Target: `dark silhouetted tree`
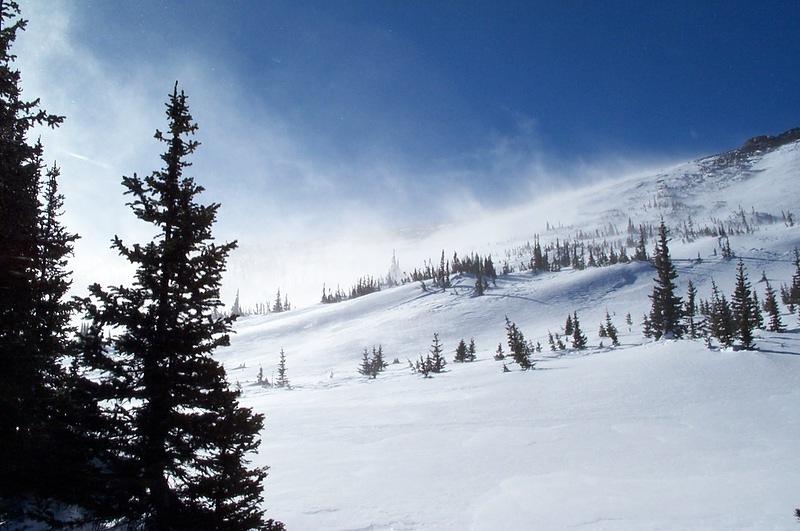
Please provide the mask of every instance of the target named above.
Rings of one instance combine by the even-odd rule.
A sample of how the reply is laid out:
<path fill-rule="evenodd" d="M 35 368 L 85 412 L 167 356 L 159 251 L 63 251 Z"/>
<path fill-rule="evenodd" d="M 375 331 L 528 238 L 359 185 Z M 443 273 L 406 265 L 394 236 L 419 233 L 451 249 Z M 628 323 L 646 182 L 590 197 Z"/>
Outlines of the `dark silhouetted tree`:
<path fill-rule="evenodd" d="M 176 84 L 167 104 L 168 131 L 156 131 L 155 138 L 166 145 L 162 168 L 141 179 L 136 175 L 122 178 L 134 215 L 157 228 L 158 235 L 147 243 L 128 246 L 115 236 L 112 247 L 136 267 L 135 279 L 131 287 L 117 286 L 105 290 L 96 284 L 89 287 L 93 298 L 83 301 L 93 326 L 82 344 L 87 361 L 93 365 L 104 402 L 105 424 L 103 432 L 113 445 L 103 464 L 113 473 L 107 488 L 116 494 L 117 523 L 148 529 L 251 529 L 265 526 L 261 496 L 265 468 L 248 468 L 245 456 L 256 448 L 264 417 L 238 405 L 238 389 L 229 389 L 224 368 L 211 355 L 219 347 L 228 345 L 232 318 L 212 318 L 212 311 L 220 306 L 219 287 L 226 260 L 236 243 L 214 244 L 212 230 L 219 204 L 202 205 L 197 196 L 204 190 L 187 174 L 188 158 L 200 144 L 192 138 L 196 130 L 183 92 L 179 92 Z M 116 329 L 113 339 L 102 340 L 101 329 Z"/>

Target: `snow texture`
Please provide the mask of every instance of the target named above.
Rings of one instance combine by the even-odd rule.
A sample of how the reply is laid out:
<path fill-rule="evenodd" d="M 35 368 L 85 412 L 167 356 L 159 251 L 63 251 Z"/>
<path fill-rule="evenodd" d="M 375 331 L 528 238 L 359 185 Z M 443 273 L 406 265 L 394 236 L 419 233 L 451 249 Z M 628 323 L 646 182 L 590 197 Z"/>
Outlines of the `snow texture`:
<path fill-rule="evenodd" d="M 473 278 L 456 276 L 453 289 L 423 293 L 418 283 L 401 286 L 345 302 L 238 320 L 231 347 L 218 352 L 232 379 L 242 384 L 245 404 L 268 416 L 257 463 L 271 466 L 265 493 L 270 516 L 284 521 L 290 529 L 327 530 L 478 529 L 798 529 L 792 510 L 800 505 L 800 332 L 796 316 L 783 314 L 788 333 L 757 332 L 758 352 L 708 349 L 698 340 L 650 342 L 641 337 L 641 315 L 648 310 L 653 271 L 647 263 L 534 275 L 527 271 L 500 278 L 484 297 L 472 297 Z M 571 206 L 549 214 L 562 228 L 546 232 L 543 219 L 501 240 L 475 249 L 502 258 L 502 250 L 522 243 L 537 231 L 545 242 L 614 222 L 623 230 L 629 215 L 635 221 L 681 223 L 690 213 L 696 224 L 727 217 L 740 208 L 779 215 L 798 206 L 797 177 L 800 172 L 800 144 L 791 144 L 769 153 L 752 155 L 745 165 L 721 168 L 710 159 L 688 163 L 658 175 L 601 185 L 547 201 Z M 730 237 L 736 255 L 743 258 L 753 284 L 763 301 L 762 269 L 776 289 L 792 277 L 792 249 L 800 244 L 800 228 L 778 223 L 760 226 L 754 234 Z M 714 257 L 715 237 L 671 242 L 682 296 L 690 278 L 703 299 L 709 297 L 712 277 L 727 295 L 732 292 L 736 262 Z M 410 372 L 407 361 L 427 351 L 437 331 L 451 362 L 458 340 L 474 338 L 479 349 L 477 362 L 447 365 L 447 372 L 426 380 Z M 504 316 L 516 322 L 528 339 L 543 343 L 536 370 L 505 373 L 492 356 L 500 341 L 506 350 Z M 591 348 L 581 352 L 551 353 L 547 344 L 547 331 L 560 332 L 567 315 L 576 310 Z M 356 373 L 364 347 L 382 344 L 386 360 L 400 359 L 372 381 Z M 266 388 L 254 384 L 260 364 L 272 381 L 280 349 L 285 348 L 291 390 Z M 597 331 L 608 309 L 620 333 L 620 348 L 599 347 Z M 665 207 L 647 208 L 652 196 L 663 198 Z M 624 320 L 628 311 L 634 318 L 631 332 Z"/>

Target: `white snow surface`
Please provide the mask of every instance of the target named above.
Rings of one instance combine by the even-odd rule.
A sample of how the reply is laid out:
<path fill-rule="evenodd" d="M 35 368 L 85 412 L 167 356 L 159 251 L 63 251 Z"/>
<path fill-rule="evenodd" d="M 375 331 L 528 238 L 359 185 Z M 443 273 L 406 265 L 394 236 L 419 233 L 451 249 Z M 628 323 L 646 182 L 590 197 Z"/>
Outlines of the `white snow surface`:
<path fill-rule="evenodd" d="M 271 466 L 265 493 L 269 516 L 284 521 L 290 530 L 507 529 L 799 529 L 792 510 L 800 505 L 800 334 L 796 315 L 783 314 L 787 333 L 757 332 L 757 352 L 708 349 L 699 341 L 647 341 L 641 336 L 641 316 L 648 310 L 653 271 L 647 263 L 534 275 L 528 272 L 501 277 L 483 298 L 471 296 L 472 278 L 459 276 L 446 292 L 423 292 L 418 284 L 406 285 L 337 304 L 318 305 L 281 314 L 240 318 L 230 347 L 218 351 L 231 379 L 243 385 L 243 403 L 267 416 L 261 447 L 253 463 Z M 596 187 L 571 194 L 571 228 L 549 238 L 610 222 L 624 223 L 628 216 L 679 222 L 687 211 L 701 224 L 706 216 L 724 217 L 740 206 L 778 215 L 799 205 L 796 183 L 800 168 L 800 148 L 793 144 L 754 159 L 748 170 L 704 173 L 696 161 L 656 176 L 600 186 L 613 195 L 602 197 Z M 800 244 L 800 228 L 776 223 L 730 241 L 763 301 L 762 270 L 776 289 L 792 277 L 792 249 Z M 729 297 L 737 263 L 713 256 L 716 239 L 706 238 L 689 243 L 674 240 L 670 249 L 678 267 L 681 295 L 691 278 L 703 299 L 709 297 L 711 277 Z M 434 332 L 438 332 L 450 361 L 458 339 L 476 339 L 479 359 L 473 363 L 448 365 L 447 372 L 426 380 L 410 372 L 407 361 L 428 350 Z M 543 343 L 534 371 L 521 372 L 509 361 L 510 374 L 491 358 L 499 342 L 506 348 L 504 324 L 507 314 L 529 339 Z M 567 314 L 577 311 L 591 348 L 557 355 L 548 350 L 547 331 L 560 332 Z M 357 374 L 362 348 L 382 344 L 387 361 L 400 360 L 372 381 Z M 260 364 L 272 380 L 281 347 L 285 349 L 292 390 L 265 388 L 254 384 Z M 621 347 L 601 347 L 597 331 L 607 309 L 621 333 Z M 657 189 L 687 206 L 670 212 L 639 209 Z M 494 253 L 524 240 L 513 234 L 498 238 Z M 629 311 L 635 320 L 630 332 L 624 320 Z"/>

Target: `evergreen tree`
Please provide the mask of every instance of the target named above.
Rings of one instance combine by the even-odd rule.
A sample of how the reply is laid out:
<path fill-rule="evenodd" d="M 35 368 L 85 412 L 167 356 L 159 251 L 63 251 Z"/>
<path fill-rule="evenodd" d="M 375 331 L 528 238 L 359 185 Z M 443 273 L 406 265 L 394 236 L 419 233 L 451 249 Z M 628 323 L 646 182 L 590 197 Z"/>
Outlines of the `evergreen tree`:
<path fill-rule="evenodd" d="M 632 325 L 633 323 L 631 314 L 628 312 L 626 315 L 625 321 L 628 327 L 630 333 L 632 330 Z"/>
<path fill-rule="evenodd" d="M 523 334 L 518 328 L 515 323 L 511 322 L 506 315 L 506 328 L 509 350 L 515 362 L 519 365 L 522 370 L 534 369 L 534 364 L 530 359 L 530 349 L 525 339 Z"/>
<path fill-rule="evenodd" d="M 605 328 L 607 336 L 612 342 L 612 346 L 619 346 L 620 344 L 618 338 L 618 331 L 611 320 L 611 317 L 608 311 L 606 311 Z"/>
<path fill-rule="evenodd" d="M 607 332 L 603 323 L 601 323 L 598 330 L 598 337 L 602 338 L 607 337 Z"/>
<path fill-rule="evenodd" d="M 685 327 L 691 339 L 696 339 L 698 336 L 695 318 L 697 313 L 696 295 L 697 291 L 690 279 L 687 285 L 687 294 L 683 312 L 685 323 Z"/>
<path fill-rule="evenodd" d="M 469 362 L 475 361 L 476 357 L 476 347 L 475 343 L 474 338 L 471 338 L 470 342 L 467 349 L 467 355 L 466 360 Z"/>
<path fill-rule="evenodd" d="M 751 292 L 750 300 L 752 309 L 751 310 L 751 316 L 752 314 L 751 322 L 753 329 L 764 329 L 764 321 L 763 316 L 761 312 L 761 304 L 758 298 L 755 287 Z"/>
<path fill-rule="evenodd" d="M 638 261 L 647 261 L 648 257 L 646 248 L 646 244 L 647 240 L 644 225 L 641 225 L 639 229 L 640 237 L 634 253 L 633 260 Z"/>
<path fill-rule="evenodd" d="M 277 377 L 275 380 L 275 386 L 282 388 L 289 388 L 290 386 L 287 374 L 286 359 L 285 353 L 283 348 L 281 348 L 278 368 Z"/>
<path fill-rule="evenodd" d="M 717 338 L 723 347 L 732 347 L 736 333 L 736 325 L 730 305 L 724 295 L 720 293 L 716 284 L 712 279 L 712 300 L 709 315 L 709 334 L 713 337 Z"/>
<path fill-rule="evenodd" d="M 648 316 L 644 313 L 642 323 L 642 328 L 643 336 L 647 338 L 652 338 L 653 336 L 652 324 Z"/>
<path fill-rule="evenodd" d="M 484 285 L 482 277 L 479 274 L 476 279 L 476 281 L 474 289 L 474 294 L 477 296 L 483 296 L 485 292 L 484 287 Z"/>
<path fill-rule="evenodd" d="M 458 344 L 455 352 L 455 356 L 454 361 L 457 362 L 465 362 L 467 359 L 467 346 L 463 339 L 461 339 Z"/>
<path fill-rule="evenodd" d="M 273 304 L 272 312 L 279 313 L 283 311 L 284 311 L 283 303 L 281 299 L 281 296 L 280 289 L 278 289 L 275 300 Z"/>
<path fill-rule="evenodd" d="M 682 299 L 675 294 L 676 286 L 674 281 L 678 276 L 670 258 L 668 246 L 667 228 L 662 219 L 658 231 L 658 239 L 655 250 L 653 260 L 657 275 L 651 298 L 652 304 L 649 317 L 651 330 L 656 340 L 663 337 L 669 339 L 682 337 L 683 329 L 680 322 L 682 314 Z"/>
<path fill-rule="evenodd" d="M 553 335 L 548 329 L 548 340 L 549 346 L 551 351 L 555 352 L 557 350 Z"/>
<path fill-rule="evenodd" d="M 572 347 L 578 350 L 582 350 L 586 348 L 587 344 L 587 339 L 580 329 L 580 325 L 577 314 L 578 313 L 574 312 L 572 322 L 573 322 L 572 343 Z"/>
<path fill-rule="evenodd" d="M 132 198 L 129 204 L 137 217 L 159 229 L 158 237 L 143 245 L 128 246 L 115 236 L 113 247 L 137 268 L 132 287 L 118 286 L 105 290 L 96 284 L 89 287 L 93 298 L 83 301 L 93 325 L 81 344 L 87 361 L 92 364 L 99 381 L 98 393 L 104 398 L 102 435 L 110 441 L 110 450 L 104 457 L 104 467 L 110 471 L 108 490 L 114 498 L 114 519 L 132 527 L 151 529 L 249 529 L 266 525 L 260 502 L 265 469 L 246 467 L 245 455 L 255 449 L 264 418 L 239 405 L 237 390 L 229 389 L 224 368 L 211 356 L 216 348 L 228 345 L 232 318 L 211 320 L 211 311 L 220 306 L 219 287 L 227 256 L 237 244 L 214 244 L 211 230 L 219 204 L 202 205 L 196 201 L 203 188 L 185 173 L 190 164 L 187 160 L 199 144 L 191 138 L 196 130 L 183 92 L 178 92 L 177 82 L 167 104 L 168 132 L 156 131 L 155 138 L 168 146 L 162 157 L 164 168 L 145 177 L 123 177 L 123 184 Z M 111 340 L 102 336 L 104 327 L 119 330 Z"/>
<path fill-rule="evenodd" d="M 441 344 L 438 337 L 438 333 L 434 333 L 433 340 L 430 351 L 430 363 L 431 371 L 429 372 L 439 373 L 443 371 L 446 365 L 446 361 L 443 355 L 442 345 Z"/>
<path fill-rule="evenodd" d="M 794 313 L 792 309 L 796 306 L 800 306 L 800 251 L 796 247 L 794 250 L 794 259 L 795 271 L 793 275 L 792 280 L 787 292 L 787 299 L 784 303 L 791 307 L 789 312 Z"/>
<path fill-rule="evenodd" d="M 573 316 L 569 315 L 568 316 L 565 323 L 564 331 L 565 335 L 570 336 L 573 334 L 573 324 L 572 317 Z"/>
<path fill-rule="evenodd" d="M 359 374 L 370 377 L 370 378 L 374 378 L 376 373 L 374 373 L 372 361 L 369 356 L 366 346 L 363 351 L 361 364 L 358 370 Z"/>
<path fill-rule="evenodd" d="M 782 322 L 777 302 L 776 293 L 767 280 L 765 289 L 766 295 L 764 303 L 764 308 L 769 317 L 769 321 L 767 325 L 767 330 L 771 332 L 784 332 L 785 328 Z"/>
<path fill-rule="evenodd" d="M 754 349 L 753 336 L 753 319 L 752 314 L 753 304 L 751 298 L 751 289 L 742 260 L 740 258 L 737 267 L 736 285 L 732 299 L 733 316 L 736 328 L 736 334 L 743 349 L 750 350 Z"/>
<path fill-rule="evenodd" d="M 239 297 L 239 290 L 237 289 L 235 300 L 231 308 L 231 312 L 230 312 L 233 317 L 238 317 L 243 315 L 243 312 L 240 306 Z"/>
<path fill-rule="evenodd" d="M 495 354 L 494 357 L 495 360 L 498 361 L 505 359 L 505 355 L 503 351 L 502 345 L 503 344 L 499 343 Z"/>
<path fill-rule="evenodd" d="M 389 364 L 384 360 L 382 345 L 378 345 L 377 350 L 373 345 L 372 350 L 372 363 L 374 370 L 376 374 L 383 371 Z"/>
<path fill-rule="evenodd" d="M 11 48 L 19 32 L 25 29 L 27 22 L 21 18 L 18 4 L 12 0 L 0 1 L 0 523 L 11 526 L 25 519 L 37 519 L 53 527 L 79 522 L 54 520 L 48 506 L 52 503 L 81 504 L 89 487 L 89 446 L 77 422 L 81 407 L 91 407 L 92 397 L 77 391 L 78 367 L 71 374 L 63 369 L 68 362 L 68 337 L 75 331 L 68 322 L 74 305 L 64 299 L 70 285 L 66 262 L 76 237 L 66 231 L 60 221 L 63 199 L 57 188 L 59 170 L 55 165 L 45 173 L 42 142 L 29 142 L 28 135 L 37 126 L 56 127 L 63 122 L 63 117 L 50 114 L 40 108 L 39 100 L 25 101 L 21 93 L 21 74 L 15 67 Z M 45 512 L 32 513 L 34 499 Z"/>
<path fill-rule="evenodd" d="M 556 333 L 556 344 L 558 348 L 559 351 L 563 351 L 566 350 L 566 346 L 562 340 L 559 334 Z"/>
<path fill-rule="evenodd" d="M 419 358 L 416 362 L 413 369 L 415 373 L 421 374 L 425 378 L 430 378 L 430 374 L 432 371 L 432 363 L 430 355 L 427 355 L 424 359 L 421 353 Z"/>

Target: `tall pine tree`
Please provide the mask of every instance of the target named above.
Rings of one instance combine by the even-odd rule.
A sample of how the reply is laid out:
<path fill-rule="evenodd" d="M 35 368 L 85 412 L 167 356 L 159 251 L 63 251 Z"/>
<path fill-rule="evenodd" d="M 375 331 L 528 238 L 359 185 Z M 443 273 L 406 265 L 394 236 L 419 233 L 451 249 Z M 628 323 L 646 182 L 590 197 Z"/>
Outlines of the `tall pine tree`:
<path fill-rule="evenodd" d="M 657 340 L 663 337 L 669 339 L 682 337 L 683 329 L 680 321 L 682 314 L 682 299 L 676 295 L 676 285 L 674 281 L 678 276 L 670 257 L 668 245 L 668 232 L 663 219 L 658 228 L 658 240 L 654 251 L 653 262 L 657 274 L 651 298 L 652 304 L 649 319 L 652 334 Z"/>
<path fill-rule="evenodd" d="M 740 342 L 741 348 L 748 350 L 754 349 L 753 336 L 754 327 L 753 310 L 753 303 L 751 297 L 751 287 L 742 260 L 740 259 L 737 266 L 736 286 L 732 298 L 732 306 L 733 314 L 736 330 L 736 335 Z"/>
<path fill-rule="evenodd" d="M 58 167 L 45 172 L 42 160 L 43 148 L 40 142 L 30 142 L 28 136 L 32 128 L 39 126 L 57 127 L 64 119 L 41 109 L 38 99 L 27 101 L 21 96 L 21 73 L 15 69 L 11 48 L 18 34 L 26 26 L 15 1 L 3 0 L 0 5 L 0 521 L 10 525 L 24 518 L 44 518 L 52 526 L 60 525 L 46 514 L 52 503 L 76 503 L 82 496 L 86 478 L 83 473 L 88 457 L 81 433 L 73 429 L 70 381 L 62 367 L 67 353 L 71 304 L 63 299 L 70 285 L 66 261 L 76 237 L 65 230 L 59 219 L 63 200 L 57 189 Z M 44 512 L 29 513 L 34 499 L 41 500 Z"/>
<path fill-rule="evenodd" d="M 771 332 L 782 332 L 786 330 L 782 322 L 775 292 L 767 280 L 765 290 L 766 296 L 765 294 L 764 308 L 768 315 L 769 319 L 767 326 L 767 330 Z"/>
<path fill-rule="evenodd" d="M 95 284 L 90 287 L 92 298 L 84 302 L 93 324 L 84 343 L 87 358 L 98 372 L 105 401 L 105 432 L 112 444 L 106 464 L 116 479 L 108 487 L 116 491 L 120 517 L 129 524 L 150 529 L 249 529 L 266 525 L 261 507 L 261 485 L 266 469 L 247 467 L 245 456 L 255 448 L 264 418 L 239 405 L 237 392 L 229 389 L 224 368 L 211 356 L 216 348 L 228 345 L 232 318 L 212 318 L 212 312 L 220 306 L 219 288 L 227 257 L 237 244 L 214 244 L 211 230 L 220 205 L 201 205 L 196 198 L 204 189 L 186 174 L 188 158 L 200 144 L 192 138 L 197 129 L 189 112 L 186 97 L 176 84 L 166 106 L 169 130 L 155 133 L 155 138 L 166 145 L 162 168 L 142 179 L 136 175 L 122 178 L 134 215 L 158 229 L 158 237 L 147 243 L 128 246 L 115 236 L 112 246 L 137 268 L 133 286 L 115 286 L 106 290 Z M 103 340 L 100 331 L 109 326 L 116 330 L 113 340 Z"/>

